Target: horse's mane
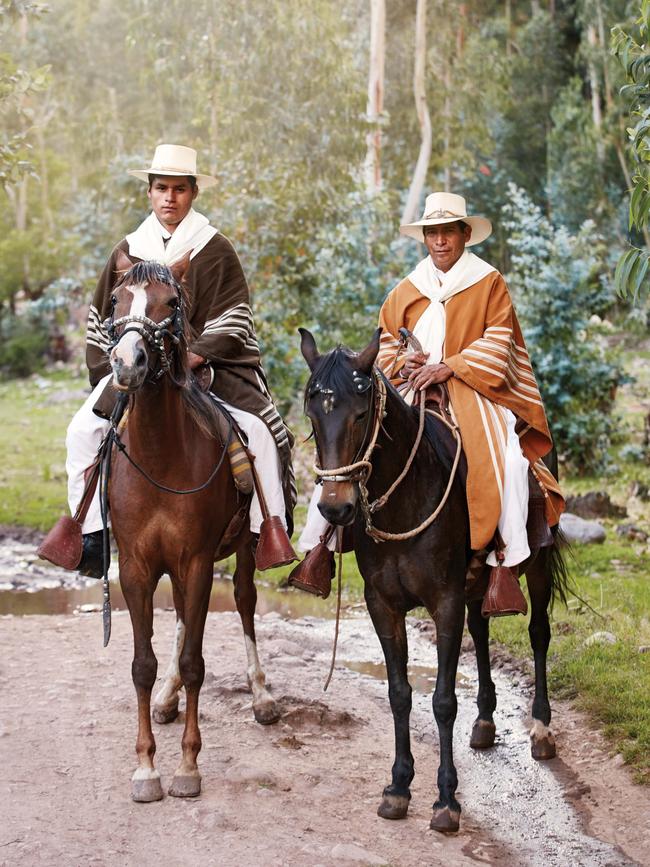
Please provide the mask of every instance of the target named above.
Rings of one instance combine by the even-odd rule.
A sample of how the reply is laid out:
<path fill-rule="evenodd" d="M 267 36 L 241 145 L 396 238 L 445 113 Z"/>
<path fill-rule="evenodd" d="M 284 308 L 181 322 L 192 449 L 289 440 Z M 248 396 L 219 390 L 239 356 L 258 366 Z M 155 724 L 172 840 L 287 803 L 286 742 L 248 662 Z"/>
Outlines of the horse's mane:
<path fill-rule="evenodd" d="M 316 384 L 320 390 L 329 388 L 341 397 L 348 397 L 356 394 L 356 385 L 352 374 L 356 353 L 346 347 L 340 345 L 322 356 L 317 362 L 306 385 L 304 393 L 304 403 L 306 404 Z M 444 433 L 440 423 L 427 414 L 425 425 L 425 438 L 432 446 L 439 461 L 446 470 L 450 471 L 453 462 L 451 456 L 442 445 L 440 438 Z M 375 368 L 385 383 L 388 395 L 392 395 L 402 411 L 417 420 L 419 412 L 417 408 L 408 405 L 379 368 Z"/>
<path fill-rule="evenodd" d="M 134 264 L 123 276 L 118 285 L 127 286 L 145 283 L 161 283 L 176 290 L 180 299 L 182 332 L 180 342 L 172 349 L 172 365 L 174 378 L 177 382 L 184 383 L 180 387 L 181 396 L 192 419 L 206 436 L 219 439 L 220 415 L 213 399 L 201 390 L 193 373 L 190 369 L 187 350 L 190 343 L 196 336 L 187 318 L 187 311 L 189 307 L 189 297 L 186 283 L 177 281 L 169 267 L 156 261 L 142 261 Z"/>

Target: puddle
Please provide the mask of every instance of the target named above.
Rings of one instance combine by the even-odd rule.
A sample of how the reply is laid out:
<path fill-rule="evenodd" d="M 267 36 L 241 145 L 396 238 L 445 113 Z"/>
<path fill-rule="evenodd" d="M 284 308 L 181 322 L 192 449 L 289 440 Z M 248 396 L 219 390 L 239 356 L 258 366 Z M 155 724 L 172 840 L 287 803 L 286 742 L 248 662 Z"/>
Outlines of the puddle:
<path fill-rule="evenodd" d="M 0 591 L 0 615 L 12 615 L 16 616 L 70 614 L 85 606 L 85 611 L 100 610 L 102 599 L 102 588 L 100 580 L 84 586 L 68 587 L 56 587 L 8 589 Z M 282 590 L 257 582 L 258 595 L 256 613 L 262 615 L 276 611 L 283 617 L 292 619 L 307 616 L 329 618 L 334 616 L 335 610 L 330 602 L 293 590 Z M 236 611 L 232 579 L 215 577 L 210 598 L 209 610 L 215 612 Z M 154 608 L 173 608 L 171 581 L 167 576 L 160 580 L 154 596 Z M 127 608 L 118 583 L 111 581 L 111 600 L 114 611 Z"/>
<path fill-rule="evenodd" d="M 408 680 L 413 690 L 426 695 L 431 695 L 435 688 L 437 673 L 437 668 L 420 665 L 409 665 L 407 669 Z M 362 661 L 342 661 L 343 665 L 352 671 L 387 682 L 387 674 L 386 667 L 383 663 Z M 456 678 L 456 685 L 461 688 L 473 688 L 471 678 L 459 671 Z"/>

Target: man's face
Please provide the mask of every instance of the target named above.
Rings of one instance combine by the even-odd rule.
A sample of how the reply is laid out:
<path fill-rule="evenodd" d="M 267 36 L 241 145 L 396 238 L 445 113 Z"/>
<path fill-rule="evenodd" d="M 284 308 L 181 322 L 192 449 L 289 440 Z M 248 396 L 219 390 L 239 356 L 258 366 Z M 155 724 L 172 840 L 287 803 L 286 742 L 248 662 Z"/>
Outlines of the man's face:
<path fill-rule="evenodd" d="M 187 177 L 161 176 L 155 178 L 148 191 L 148 198 L 150 199 L 153 211 L 159 221 L 169 232 L 173 233 L 175 229 L 188 213 L 192 206 L 193 201 L 198 194 L 198 188 L 193 188 Z"/>
<path fill-rule="evenodd" d="M 471 236 L 471 229 L 468 225 L 462 226 L 460 222 L 453 222 L 444 224 L 424 227 L 424 242 L 435 266 L 441 271 L 446 272 L 457 262 Z"/>

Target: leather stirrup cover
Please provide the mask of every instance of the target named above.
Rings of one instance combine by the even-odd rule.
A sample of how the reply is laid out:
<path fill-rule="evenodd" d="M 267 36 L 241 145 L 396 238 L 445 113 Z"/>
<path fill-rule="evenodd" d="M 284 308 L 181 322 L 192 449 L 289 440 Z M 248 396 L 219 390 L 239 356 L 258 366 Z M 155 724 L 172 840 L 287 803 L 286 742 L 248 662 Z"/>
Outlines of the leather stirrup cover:
<path fill-rule="evenodd" d="M 516 576 L 511 567 L 499 565 L 492 567 L 490 574 L 488 588 L 484 598 L 481 610 L 482 615 L 487 618 L 515 614 L 527 614 L 528 606 Z"/>
<path fill-rule="evenodd" d="M 80 523 L 68 515 L 63 515 L 56 523 L 43 540 L 37 550 L 37 556 L 67 570 L 75 570 L 80 563 L 83 551 L 82 528 Z"/>
<path fill-rule="evenodd" d="M 330 595 L 334 568 L 334 556 L 325 543 L 321 541 L 308 553 L 300 564 L 293 569 L 288 578 L 289 585 L 325 599 Z"/>
<path fill-rule="evenodd" d="M 262 521 L 255 556 L 256 568 L 260 571 L 289 564 L 298 559 L 292 546 L 286 531 L 279 516 L 270 516 Z"/>

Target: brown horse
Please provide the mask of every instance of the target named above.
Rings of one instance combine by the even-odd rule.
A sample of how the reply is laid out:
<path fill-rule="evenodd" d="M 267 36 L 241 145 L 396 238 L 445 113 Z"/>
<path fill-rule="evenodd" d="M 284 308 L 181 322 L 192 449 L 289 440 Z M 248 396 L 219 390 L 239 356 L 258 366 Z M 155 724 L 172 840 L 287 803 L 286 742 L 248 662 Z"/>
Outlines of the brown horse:
<path fill-rule="evenodd" d="M 436 623 L 438 671 L 432 703 L 440 741 L 439 795 L 434 805 L 430 828 L 443 832 L 459 830 L 460 806 L 456 799 L 457 775 L 453 760 L 452 740 L 457 708 L 455 682 L 464 623 L 466 575 L 471 556 L 466 498 L 459 475 L 454 476 L 447 427 L 435 417 L 426 420 L 425 435 L 413 451 L 419 429 L 419 410 L 409 406 L 374 366 L 379 347 L 380 329 L 366 348 L 357 354 L 340 347 L 321 357 L 312 334 L 302 329 L 301 351 L 312 373 L 305 390 L 305 410 L 313 426 L 323 488 L 318 508 L 326 519 L 335 525 L 353 525 L 354 549 L 363 579 L 365 600 L 385 656 L 390 704 L 394 720 L 395 752 L 391 783 L 385 788 L 377 814 L 390 820 L 406 817 L 414 768 L 409 729 L 411 690 L 407 677 L 407 642 L 405 615 L 416 606 L 424 606 Z M 526 575 L 532 610 L 529 630 L 535 663 L 535 693 L 532 711 L 531 751 L 534 759 L 551 758 L 556 751 L 549 727 L 551 712 L 546 689 L 546 657 L 550 636 L 547 608 L 553 592 L 565 597 L 566 574 L 556 543 L 535 552 L 522 568 Z M 478 712 L 469 746 L 486 749 L 494 744 L 496 696 L 490 673 L 487 620 L 481 616 L 481 598 L 467 604 L 469 629 L 476 647 L 479 678 Z M 385 539 L 391 532 L 411 535 L 408 539 Z M 394 487 L 412 456 L 413 461 L 398 487 Z M 395 493 L 388 500 L 383 496 L 393 487 Z M 422 526 L 422 532 L 408 533 Z"/>
<path fill-rule="evenodd" d="M 169 722 L 178 714 L 178 691 L 183 684 L 186 694 L 186 718 L 182 741 L 182 758 L 168 793 L 181 798 L 200 794 L 201 777 L 196 763 L 201 744 L 198 720 L 199 694 L 204 677 L 202 643 L 213 578 L 213 562 L 236 551 L 237 565 L 234 577 L 235 600 L 243 625 L 255 718 L 263 724 L 277 721 L 279 709 L 266 688 L 256 649 L 254 623 L 256 599 L 252 539 L 245 516 L 246 501 L 237 492 L 218 433 L 216 404 L 198 388 L 187 366 L 187 328 L 184 313 L 187 302 L 181 287 L 187 260 L 170 270 L 154 262 L 132 263 L 124 254 L 117 267 L 126 272 L 113 292 L 113 313 L 106 326 L 114 341 L 110 356 L 114 388 L 129 395 L 129 415 L 122 441 L 127 455 L 114 451 L 110 487 L 111 522 L 119 553 L 119 578 L 133 626 L 134 648 L 132 672 L 138 703 L 137 768 L 132 779 L 132 795 L 135 801 L 154 801 L 163 797 L 159 773 L 154 766 L 155 743 L 151 727 L 150 702 L 158 663 L 152 649 L 153 595 L 161 575 L 170 574 L 177 617 L 175 652 L 153 712 L 158 722 Z M 225 547 L 221 543 L 228 528 L 230 537 L 239 516 L 239 529 Z"/>

